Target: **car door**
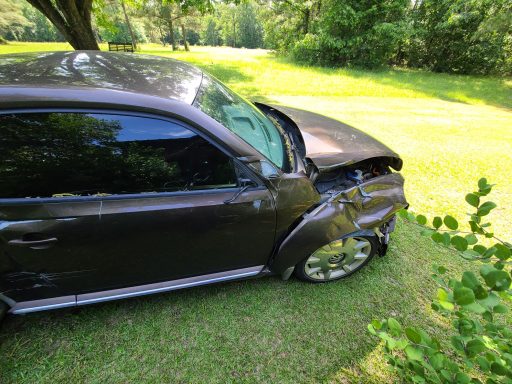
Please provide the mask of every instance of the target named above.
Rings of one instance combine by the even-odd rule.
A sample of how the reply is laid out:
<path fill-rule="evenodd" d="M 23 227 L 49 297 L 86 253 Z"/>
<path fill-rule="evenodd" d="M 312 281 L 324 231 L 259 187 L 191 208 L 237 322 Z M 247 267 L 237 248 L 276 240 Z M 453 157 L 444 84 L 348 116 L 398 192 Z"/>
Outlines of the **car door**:
<path fill-rule="evenodd" d="M 86 293 L 224 272 L 265 265 L 273 247 L 275 231 L 275 209 L 271 194 L 252 174 L 217 145 L 181 122 L 148 115 L 138 115 L 121 112 L 56 111 L 0 115 L 2 158 L 0 193 L 1 292 L 18 300 L 30 300 L 61 295 Z M 242 193 L 240 179 L 246 184 Z"/>

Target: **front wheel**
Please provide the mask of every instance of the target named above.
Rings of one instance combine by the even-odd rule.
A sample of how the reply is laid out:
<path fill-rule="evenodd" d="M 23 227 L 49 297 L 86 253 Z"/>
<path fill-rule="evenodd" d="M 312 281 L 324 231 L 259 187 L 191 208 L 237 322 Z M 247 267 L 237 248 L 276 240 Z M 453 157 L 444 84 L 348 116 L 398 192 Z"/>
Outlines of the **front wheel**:
<path fill-rule="evenodd" d="M 379 244 L 377 237 L 373 236 L 349 236 L 332 242 L 318 249 L 310 256 L 298 264 L 295 269 L 295 273 L 297 277 L 303 280 L 317 283 L 337 280 L 348 276 L 356 272 L 369 262 L 376 252 L 378 248 Z"/>

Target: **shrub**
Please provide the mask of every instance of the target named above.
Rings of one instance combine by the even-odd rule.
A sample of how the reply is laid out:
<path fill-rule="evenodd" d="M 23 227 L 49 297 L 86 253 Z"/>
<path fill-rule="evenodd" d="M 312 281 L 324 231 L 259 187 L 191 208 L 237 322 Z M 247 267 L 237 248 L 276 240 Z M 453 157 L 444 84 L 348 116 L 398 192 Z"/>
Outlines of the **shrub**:
<path fill-rule="evenodd" d="M 405 211 L 401 212 L 401 216 L 410 221 L 425 227 L 421 234 L 431 237 L 433 241 L 455 250 L 465 259 L 480 263 L 479 276 L 471 271 L 465 271 L 459 279 L 446 277 L 446 268 L 442 266 L 434 266 L 433 280 L 438 286 L 437 297 L 432 303 L 432 308 L 451 321 L 451 336 L 449 345 L 441 344 L 437 339 L 418 327 L 412 326 L 404 328 L 394 317 L 381 321 L 374 320 L 368 327 L 370 333 L 379 337 L 385 342 L 385 349 L 389 364 L 396 370 L 404 381 L 419 383 L 483 383 L 512 383 L 512 329 L 503 316 L 508 310 L 508 305 L 512 299 L 511 281 L 512 245 L 497 238 L 490 230 L 491 224 L 484 219 L 497 205 L 491 201 L 481 201 L 492 191 L 492 185 L 488 184 L 486 178 L 481 178 L 478 183 L 478 191 L 467 194 L 465 200 L 475 211 L 469 215 L 470 233 L 461 233 L 457 220 L 448 215 L 443 218 L 437 216 L 433 219 L 431 228 L 426 227 L 427 219 L 424 215 L 414 215 Z M 481 244 L 482 237 L 496 241 L 494 245 L 488 246 Z"/>

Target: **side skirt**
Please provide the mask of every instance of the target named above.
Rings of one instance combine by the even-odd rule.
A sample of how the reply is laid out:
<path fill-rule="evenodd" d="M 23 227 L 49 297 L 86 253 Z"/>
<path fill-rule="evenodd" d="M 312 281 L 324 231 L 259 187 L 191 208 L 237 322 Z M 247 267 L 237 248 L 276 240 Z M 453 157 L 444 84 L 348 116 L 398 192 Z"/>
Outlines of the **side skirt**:
<path fill-rule="evenodd" d="M 114 300 L 153 294 L 197 286 L 233 280 L 241 279 L 258 275 L 263 271 L 264 266 L 251 267 L 187 278 L 163 282 L 130 287 L 105 291 L 76 295 L 15 303 L 10 309 L 8 313 L 15 314 L 22 314 L 53 309 L 85 305 Z"/>

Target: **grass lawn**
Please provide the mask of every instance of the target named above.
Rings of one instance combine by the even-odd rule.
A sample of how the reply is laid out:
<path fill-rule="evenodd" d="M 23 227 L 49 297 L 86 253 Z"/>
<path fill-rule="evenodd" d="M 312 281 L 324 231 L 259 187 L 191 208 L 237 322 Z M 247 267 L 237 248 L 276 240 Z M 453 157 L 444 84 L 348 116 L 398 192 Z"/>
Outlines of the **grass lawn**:
<path fill-rule="evenodd" d="M 192 382 L 196 383 L 265 382 L 394 382 L 394 377 L 386 368 L 379 342 L 366 333 L 366 324 L 374 318 L 396 316 L 404 323 L 415 322 L 437 333 L 440 339 L 446 339 L 445 322 L 428 308 L 433 291 L 429 276 L 432 263 L 444 263 L 455 274 L 467 267 L 459 257 L 440 248 L 420 236 L 416 227 L 400 222 L 387 257 L 375 260 L 364 270 L 345 281 L 332 284 L 311 285 L 292 280 L 286 283 L 275 277 L 197 288 L 156 296 L 110 303 L 73 310 L 66 310 L 8 318 L 0 330 L 0 382 Z M 380 139 L 403 156 L 407 196 L 414 211 L 430 215 L 450 213 L 463 221 L 465 211 L 464 194 L 474 188 L 479 177 L 484 176 L 497 185 L 491 197 L 500 206 L 490 216 L 497 234 L 511 240 L 512 193 L 512 80 L 435 74 L 408 70 L 368 71 L 297 66 L 261 50 L 193 47 L 191 52 L 174 52 L 156 45 L 142 46 L 142 52 L 172 57 L 199 65 L 248 98 L 308 109 L 342 120 Z M 70 49 L 68 44 L 12 44 L 0 47 L 0 53 L 40 50 Z"/>

